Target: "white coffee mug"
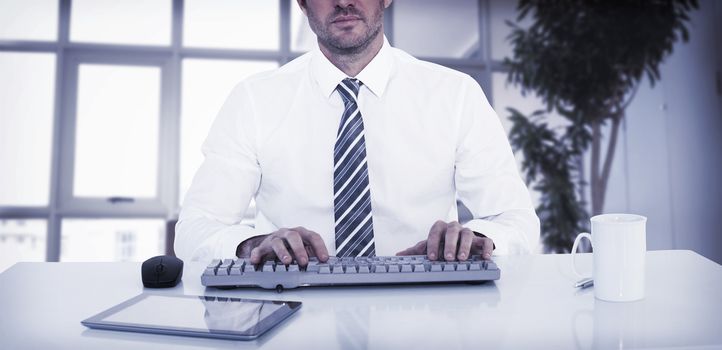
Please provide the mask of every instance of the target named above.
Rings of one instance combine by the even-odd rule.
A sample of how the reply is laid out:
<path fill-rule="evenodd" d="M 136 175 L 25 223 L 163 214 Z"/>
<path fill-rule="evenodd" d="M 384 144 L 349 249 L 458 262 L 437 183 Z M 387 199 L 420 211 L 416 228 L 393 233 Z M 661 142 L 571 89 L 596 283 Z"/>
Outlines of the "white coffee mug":
<path fill-rule="evenodd" d="M 636 301 L 644 298 L 645 292 L 646 229 L 646 217 L 632 214 L 602 214 L 591 218 L 591 233 L 580 233 L 575 239 L 571 253 L 573 271 L 580 278 L 588 278 L 577 271 L 575 259 L 578 245 L 582 238 L 590 239 L 593 249 L 593 264 L 594 294 L 597 299 L 608 301 Z"/>

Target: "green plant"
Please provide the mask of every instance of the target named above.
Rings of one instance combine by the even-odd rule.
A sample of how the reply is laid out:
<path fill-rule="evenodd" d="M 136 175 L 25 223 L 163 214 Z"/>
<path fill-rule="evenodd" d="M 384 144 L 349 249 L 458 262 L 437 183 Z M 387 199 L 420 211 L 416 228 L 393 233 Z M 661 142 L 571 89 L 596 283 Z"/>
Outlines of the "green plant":
<path fill-rule="evenodd" d="M 514 54 L 504 62 L 509 70 L 508 82 L 521 86 L 523 93 L 534 93 L 542 99 L 547 109 L 526 116 L 513 108 L 509 109 L 513 126 L 510 132 L 510 141 L 515 150 L 523 155 L 522 169 L 528 183 L 543 194 L 537 211 L 542 223 L 542 237 L 546 252 L 569 252 L 575 234 L 586 227 L 588 213 L 578 194 L 585 181 L 580 177 L 583 154 L 591 147 L 589 172 L 592 216 L 601 213 L 604 207 L 605 195 L 620 126 L 628 106 L 645 74 L 652 85 L 660 78 L 659 65 L 672 51 L 674 43 L 679 39 L 688 40 L 688 13 L 698 7 L 697 0 L 586 0 L 555 1 L 519 0 L 517 23 L 507 22 L 513 29 L 509 37 Z M 548 124 L 550 112 L 555 112 L 567 122 L 564 127 L 552 128 Z M 603 146 L 602 129 L 608 126 L 609 137 Z M 527 29 L 517 25 L 528 17 L 532 20 Z"/>

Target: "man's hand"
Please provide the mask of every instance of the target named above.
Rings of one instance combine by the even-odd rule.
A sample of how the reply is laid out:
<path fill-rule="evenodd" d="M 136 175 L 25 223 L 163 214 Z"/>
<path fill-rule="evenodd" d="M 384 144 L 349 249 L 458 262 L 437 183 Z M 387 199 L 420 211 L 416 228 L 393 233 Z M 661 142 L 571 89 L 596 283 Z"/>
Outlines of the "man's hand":
<path fill-rule="evenodd" d="M 317 257 L 322 262 L 327 262 L 329 255 L 323 240 L 319 234 L 301 227 L 295 228 L 283 228 L 267 235 L 254 237 L 245 241 L 239 245 L 237 252 L 239 257 L 250 257 L 251 264 L 259 264 L 264 261 L 277 258 L 284 264 L 288 265 L 295 259 L 300 266 L 307 266 L 310 257 Z"/>
<path fill-rule="evenodd" d="M 467 259 L 470 255 L 481 254 L 483 259 L 490 260 L 494 246 L 493 242 L 490 238 L 478 236 L 471 230 L 462 226 L 457 222 L 454 221 L 449 223 L 439 220 L 431 228 L 427 239 L 421 241 L 415 245 L 396 254 L 397 256 L 408 255 L 427 255 L 430 260 L 438 260 L 439 253 L 443 253 L 443 259 L 450 261 L 456 260 L 463 261 Z"/>

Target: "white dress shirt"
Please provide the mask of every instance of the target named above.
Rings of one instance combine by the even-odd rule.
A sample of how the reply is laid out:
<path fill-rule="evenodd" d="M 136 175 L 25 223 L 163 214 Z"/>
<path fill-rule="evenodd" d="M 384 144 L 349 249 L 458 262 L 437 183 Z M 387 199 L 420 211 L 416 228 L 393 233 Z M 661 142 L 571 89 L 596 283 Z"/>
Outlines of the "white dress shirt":
<path fill-rule="evenodd" d="M 438 220 L 457 220 L 456 198 L 464 203 L 475 218 L 463 226 L 490 237 L 496 245 L 495 254 L 535 252 L 539 238 L 539 220 L 534 211 L 527 188 L 520 178 L 512 151 L 500 122 L 477 82 L 467 75 L 432 63 L 421 61 L 392 46 L 384 39 L 383 48 L 356 77 L 363 83 L 357 100 L 364 122 L 376 255 L 392 255 L 426 238 L 433 223 Z M 301 226 L 321 234 L 331 256 L 335 253 L 333 174 L 333 153 L 336 135 L 345 104 L 335 88 L 347 76 L 316 49 L 275 70 L 250 77 L 236 86 L 221 109 L 202 148 L 205 158 L 186 195 L 176 229 L 175 252 L 181 259 L 208 261 L 214 258 L 234 257 L 238 245 L 247 238 L 285 228 Z M 257 212 L 254 227 L 240 223 L 253 197 Z"/>

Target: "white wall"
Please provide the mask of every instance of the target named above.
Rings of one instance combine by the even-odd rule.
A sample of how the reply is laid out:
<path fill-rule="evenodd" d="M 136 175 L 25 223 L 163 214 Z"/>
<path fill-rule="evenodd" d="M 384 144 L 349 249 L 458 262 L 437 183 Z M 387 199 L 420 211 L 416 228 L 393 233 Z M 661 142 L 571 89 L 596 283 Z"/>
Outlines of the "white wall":
<path fill-rule="evenodd" d="M 717 76 L 722 69 L 722 49 L 721 32 L 722 4 L 713 0 L 702 0 L 699 10 L 691 14 L 690 42 L 676 44 L 673 54 L 661 66 L 661 80 L 653 87 L 645 80 L 627 112 L 626 130 L 622 133 L 609 184 L 605 212 L 631 212 L 645 215 L 649 218 L 647 230 L 649 249 L 691 249 L 722 264 L 722 150 L 722 92 L 718 91 Z"/>

